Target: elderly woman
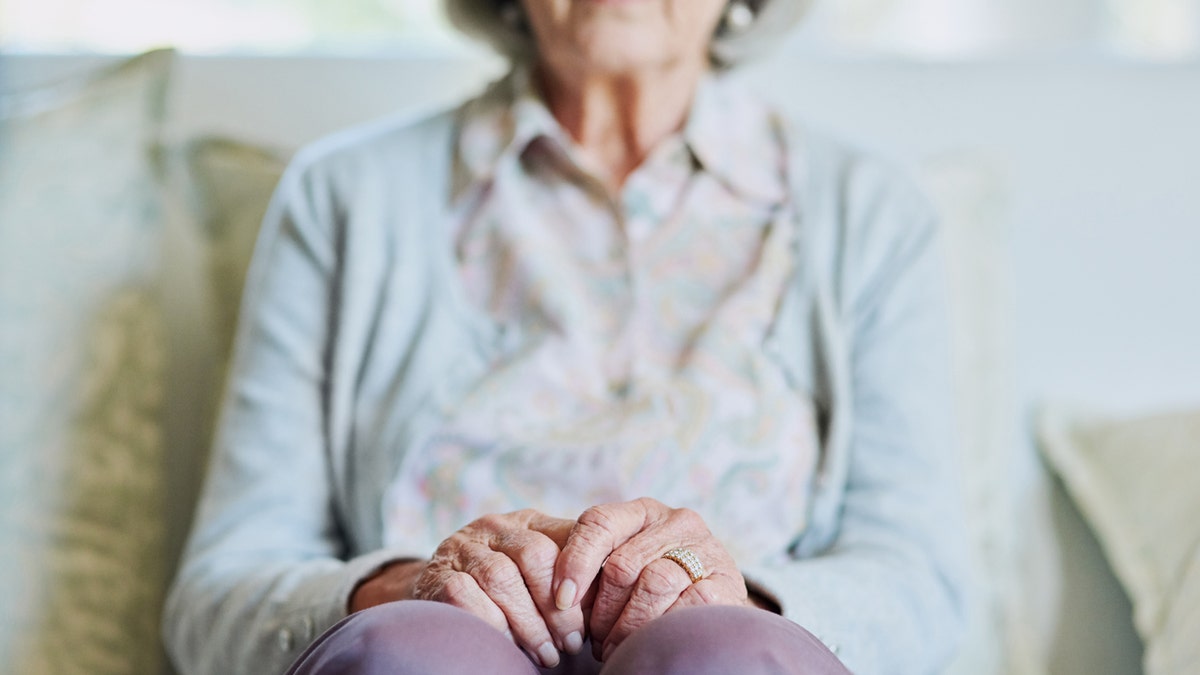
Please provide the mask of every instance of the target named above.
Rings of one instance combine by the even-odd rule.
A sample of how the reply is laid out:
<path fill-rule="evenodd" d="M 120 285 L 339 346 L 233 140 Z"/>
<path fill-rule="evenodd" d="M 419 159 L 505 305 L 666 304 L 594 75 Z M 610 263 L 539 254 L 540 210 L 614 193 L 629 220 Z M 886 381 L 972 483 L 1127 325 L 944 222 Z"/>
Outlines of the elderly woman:
<path fill-rule="evenodd" d="M 961 617 L 960 550 L 949 462 L 949 408 L 936 237 L 930 211 L 908 184 L 874 161 L 796 125 L 722 76 L 724 69 L 801 14 L 803 0 L 450 0 L 458 24 L 487 36 L 514 60 L 512 74 L 457 110 L 419 121 L 377 123 L 322 142 L 298 156 L 278 188 L 251 269 L 235 360 L 207 486 L 167 611 L 165 634 L 176 665 L 185 673 L 442 673 L 883 673 L 935 673 L 951 654 Z"/>

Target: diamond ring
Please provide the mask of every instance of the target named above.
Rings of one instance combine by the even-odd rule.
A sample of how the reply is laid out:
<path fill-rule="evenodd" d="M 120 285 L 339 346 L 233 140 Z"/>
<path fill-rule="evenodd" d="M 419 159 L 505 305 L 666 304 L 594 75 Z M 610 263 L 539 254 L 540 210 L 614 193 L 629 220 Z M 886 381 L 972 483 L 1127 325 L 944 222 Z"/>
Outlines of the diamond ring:
<path fill-rule="evenodd" d="M 662 557 L 674 561 L 687 572 L 693 584 L 705 577 L 705 570 L 703 565 L 699 559 L 691 550 L 684 548 L 674 548 L 664 553 Z"/>

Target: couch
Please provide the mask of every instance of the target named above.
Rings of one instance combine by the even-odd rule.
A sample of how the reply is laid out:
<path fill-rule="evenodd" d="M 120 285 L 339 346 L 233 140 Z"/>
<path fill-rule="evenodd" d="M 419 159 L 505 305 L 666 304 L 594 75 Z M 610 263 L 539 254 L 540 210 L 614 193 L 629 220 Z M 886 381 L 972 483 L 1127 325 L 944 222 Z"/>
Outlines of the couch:
<path fill-rule="evenodd" d="M 1166 527 L 1187 521 L 1200 439 L 1196 413 L 1146 414 L 1200 404 L 1200 312 L 1183 312 L 1200 286 L 1200 192 L 1194 189 L 1200 146 L 1200 67 L 1047 61 L 943 65 L 821 57 L 793 47 L 741 75 L 789 110 L 877 149 L 915 173 L 940 208 L 948 238 L 964 485 L 976 580 L 965 648 L 949 672 L 961 675 L 1052 675 L 1200 672 L 1200 655 L 1177 636 L 1196 624 L 1199 536 Z M 0 668 L 19 675 L 171 672 L 156 639 L 159 604 L 183 542 L 201 477 L 246 262 L 266 201 L 286 159 L 298 146 L 338 127 L 384 115 L 415 115 L 466 96 L 502 71 L 495 59 L 475 54 L 339 58 L 198 57 L 158 52 L 132 59 L 92 56 L 12 56 L 0 61 L 0 305 L 0 554 L 10 572 L 0 576 Z M 1122 480 L 1149 465 L 1166 483 Z M 1138 526 L 1152 513 L 1155 537 Z"/>

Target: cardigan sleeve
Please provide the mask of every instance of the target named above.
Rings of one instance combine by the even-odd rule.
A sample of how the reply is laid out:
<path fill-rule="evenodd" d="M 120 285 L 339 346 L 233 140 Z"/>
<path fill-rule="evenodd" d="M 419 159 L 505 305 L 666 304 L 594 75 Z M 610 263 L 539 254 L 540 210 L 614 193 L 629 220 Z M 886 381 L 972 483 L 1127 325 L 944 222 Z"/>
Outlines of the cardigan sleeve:
<path fill-rule="evenodd" d="M 302 156 L 289 167 L 276 191 L 257 244 L 247 282 L 233 364 L 226 389 L 208 474 L 184 557 L 164 610 L 164 639 L 177 668 L 187 675 L 227 675 L 231 673 L 282 673 L 312 639 L 346 614 L 349 595 L 359 581 L 396 556 L 384 550 L 345 561 L 345 543 L 336 509 L 329 457 L 328 403 L 328 356 L 337 337 L 336 310 L 339 266 L 336 208 L 312 163 Z"/>
<path fill-rule="evenodd" d="M 844 490 L 833 543 L 815 556 L 789 555 L 745 568 L 747 579 L 772 593 L 786 615 L 821 638 L 857 675 L 916 675 L 938 672 L 952 654 L 964 619 L 963 578 L 965 556 L 952 453 L 953 419 L 942 258 L 933 214 L 913 189 L 868 169 L 870 189 L 839 191 L 830 248 L 836 249 L 822 296 L 837 345 L 822 356 L 833 384 L 833 425 L 845 426 L 839 442 L 846 446 Z"/>

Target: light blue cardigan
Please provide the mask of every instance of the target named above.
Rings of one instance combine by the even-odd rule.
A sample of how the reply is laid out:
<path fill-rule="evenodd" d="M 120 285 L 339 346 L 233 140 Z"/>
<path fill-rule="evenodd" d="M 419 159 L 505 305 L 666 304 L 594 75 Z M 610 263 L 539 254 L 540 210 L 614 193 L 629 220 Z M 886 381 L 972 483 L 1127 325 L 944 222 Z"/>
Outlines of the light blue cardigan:
<path fill-rule="evenodd" d="M 166 605 L 164 632 L 169 651 L 182 673 L 214 675 L 282 673 L 310 640 L 345 615 L 348 596 L 357 582 L 393 558 L 430 555 L 424 550 L 381 550 L 383 493 L 407 450 L 436 428 L 442 410 L 497 356 L 512 347 L 504 334 L 466 301 L 456 275 L 446 218 L 457 113 L 447 112 L 417 121 L 389 121 L 349 131 L 312 146 L 297 157 L 281 181 L 259 239 L 249 277 L 234 361 L 206 486 L 183 562 Z M 824 434 L 808 527 L 790 553 L 744 564 L 744 576 L 776 596 L 786 615 L 823 639 L 858 675 L 933 673 L 950 657 L 963 621 L 963 549 L 951 449 L 951 402 L 941 260 L 932 212 L 915 190 L 882 164 L 796 125 L 785 132 L 798 217 L 797 268 L 774 330 L 763 345 L 815 401 Z"/>

